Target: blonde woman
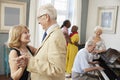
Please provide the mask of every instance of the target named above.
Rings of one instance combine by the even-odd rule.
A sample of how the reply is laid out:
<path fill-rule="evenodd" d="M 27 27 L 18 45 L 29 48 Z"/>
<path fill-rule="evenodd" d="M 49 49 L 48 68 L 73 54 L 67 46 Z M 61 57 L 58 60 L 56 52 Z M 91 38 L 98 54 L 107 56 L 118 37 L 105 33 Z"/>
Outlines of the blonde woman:
<path fill-rule="evenodd" d="M 27 60 L 23 59 L 22 63 L 19 64 L 19 66 L 16 62 L 16 60 L 19 56 L 23 55 L 27 56 L 34 55 L 34 54 L 36 50 L 36 48 L 32 48 L 34 47 L 28 45 L 28 44 L 30 41 L 30 36 L 29 31 L 27 27 L 27 26 L 22 25 L 19 25 L 12 27 L 9 32 L 8 45 L 11 49 L 10 53 L 9 54 L 9 63 L 11 74 L 11 80 L 28 80 L 29 76 L 28 77 L 29 73 L 27 70 L 26 72 L 26 68 Z"/>

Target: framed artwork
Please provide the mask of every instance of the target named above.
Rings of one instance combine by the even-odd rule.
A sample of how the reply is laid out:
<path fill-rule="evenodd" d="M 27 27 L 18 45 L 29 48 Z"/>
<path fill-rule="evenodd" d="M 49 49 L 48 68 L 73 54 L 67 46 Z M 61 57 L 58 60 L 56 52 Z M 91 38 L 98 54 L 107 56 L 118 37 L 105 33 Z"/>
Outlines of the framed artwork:
<path fill-rule="evenodd" d="M 26 3 L 24 2 L 12 1 L 8 0 L 10 1 L 6 0 L 1 0 L 0 3 L 0 32 L 5 33 L 7 33 L 12 26 L 20 24 L 24 24 L 25 26 L 26 22 Z"/>
<path fill-rule="evenodd" d="M 117 19 L 118 10 L 118 6 L 112 6 L 110 7 L 98 7 L 98 18 L 97 25 L 101 26 L 103 28 L 103 32 L 106 33 L 115 33 L 116 29 Z"/>

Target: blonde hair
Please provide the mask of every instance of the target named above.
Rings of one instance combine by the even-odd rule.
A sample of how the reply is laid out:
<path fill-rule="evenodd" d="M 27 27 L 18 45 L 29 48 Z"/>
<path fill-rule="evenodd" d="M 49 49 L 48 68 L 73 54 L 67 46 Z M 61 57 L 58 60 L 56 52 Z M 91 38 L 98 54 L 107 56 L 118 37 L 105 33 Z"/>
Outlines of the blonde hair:
<path fill-rule="evenodd" d="M 13 27 L 12 27 L 9 32 L 8 42 L 7 43 L 8 47 L 13 48 L 14 47 L 19 48 L 21 44 L 20 37 L 21 39 L 21 34 L 22 34 L 24 29 L 28 30 L 28 31 L 29 33 L 29 29 L 26 27 L 28 26 L 22 25 L 17 25 Z"/>

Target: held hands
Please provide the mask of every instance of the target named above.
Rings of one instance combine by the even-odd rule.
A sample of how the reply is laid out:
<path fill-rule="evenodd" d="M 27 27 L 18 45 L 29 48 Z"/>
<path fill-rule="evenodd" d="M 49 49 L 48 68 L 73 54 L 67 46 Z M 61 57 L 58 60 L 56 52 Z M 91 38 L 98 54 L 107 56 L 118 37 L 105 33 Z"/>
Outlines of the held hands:
<path fill-rule="evenodd" d="M 17 62 L 18 67 L 25 68 L 27 66 L 28 62 L 28 60 L 29 56 L 21 55 L 23 56 L 19 56 L 16 60 L 16 64 Z"/>

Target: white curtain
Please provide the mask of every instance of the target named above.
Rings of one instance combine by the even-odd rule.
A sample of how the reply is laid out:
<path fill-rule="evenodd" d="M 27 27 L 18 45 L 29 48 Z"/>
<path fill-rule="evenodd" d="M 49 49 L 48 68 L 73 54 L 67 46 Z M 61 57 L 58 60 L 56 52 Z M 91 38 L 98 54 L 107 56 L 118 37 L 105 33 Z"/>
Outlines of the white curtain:
<path fill-rule="evenodd" d="M 39 4 L 39 0 L 30 0 L 31 2 L 30 3 L 30 7 L 29 20 L 29 27 L 31 36 L 31 40 L 30 44 L 36 47 L 40 47 L 39 46 L 41 42 L 41 39 L 43 32 L 42 28 L 39 26 L 37 19 L 37 13 L 39 6 L 38 2 Z"/>
<path fill-rule="evenodd" d="M 82 9 L 81 11 L 82 7 L 82 0 L 74 0 L 74 4 L 73 13 L 73 18 L 72 23 L 73 25 L 77 25 L 78 27 L 78 31 L 80 37 L 81 25 L 81 13 Z M 80 42 L 80 41 L 79 40 L 79 42 Z"/>
<path fill-rule="evenodd" d="M 30 5 L 29 18 L 29 26 L 28 24 L 31 36 L 31 40 L 30 45 L 31 43 L 34 47 L 35 45 L 35 36 L 36 22 L 36 11 L 37 5 L 36 7 L 37 0 L 30 0 Z"/>

